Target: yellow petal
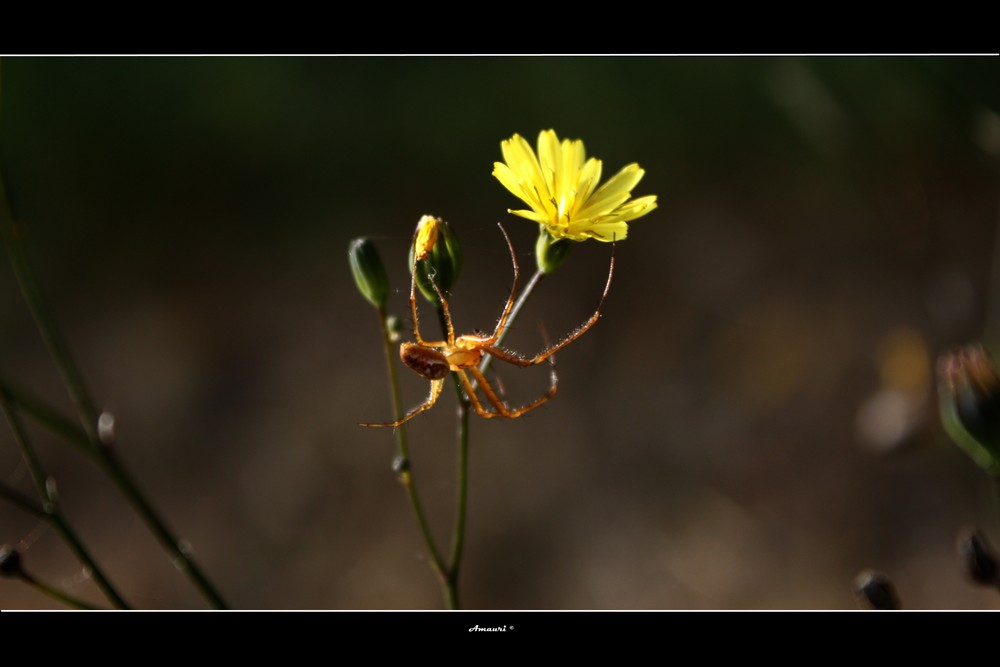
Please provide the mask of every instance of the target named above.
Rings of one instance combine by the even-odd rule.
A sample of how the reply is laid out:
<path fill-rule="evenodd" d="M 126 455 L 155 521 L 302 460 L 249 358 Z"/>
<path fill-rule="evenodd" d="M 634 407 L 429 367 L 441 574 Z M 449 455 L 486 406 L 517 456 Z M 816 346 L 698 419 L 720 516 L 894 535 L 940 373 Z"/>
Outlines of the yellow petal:
<path fill-rule="evenodd" d="M 508 213 L 532 220 L 541 224 L 548 224 L 549 221 L 547 216 L 536 211 L 532 210 L 518 210 L 508 209 Z"/>
<path fill-rule="evenodd" d="M 541 131 L 538 140 L 538 156 L 545 185 L 551 198 L 558 198 L 559 192 L 557 185 L 557 175 L 560 170 L 561 163 L 558 137 L 553 130 Z"/>
<path fill-rule="evenodd" d="M 516 176 L 506 164 L 499 162 L 494 162 L 493 176 L 499 180 L 511 193 L 518 197 L 522 197 L 522 188 Z"/>
<path fill-rule="evenodd" d="M 566 238 L 578 241 L 594 238 L 603 241 L 621 240 L 627 237 L 628 222 L 649 213 L 657 207 L 655 194 L 632 200 L 632 190 L 641 180 L 646 172 L 635 163 L 629 164 L 601 186 L 602 162 L 595 158 L 587 159 L 583 141 L 567 139 L 560 141 L 555 131 L 551 129 L 539 132 L 536 153 L 525 139 L 517 134 L 500 143 L 505 163 L 495 162 L 493 174 L 508 190 L 529 206 L 530 210 L 509 210 L 512 214 L 532 220 L 541 225 L 555 238 Z"/>
<path fill-rule="evenodd" d="M 555 194 L 560 198 L 561 202 L 577 192 L 577 187 L 580 171 L 584 163 L 585 152 L 582 140 L 571 141 L 567 139 L 561 143 L 560 158 L 557 173 Z M 572 201 L 565 205 L 572 208 Z"/>
<path fill-rule="evenodd" d="M 536 184 L 544 182 L 539 164 L 534 152 L 525 139 L 516 133 L 511 139 L 502 142 L 501 146 L 505 161 L 510 169 L 519 179 L 523 178 Z"/>
<path fill-rule="evenodd" d="M 593 216 L 596 211 L 613 208 L 629 197 L 631 191 L 644 175 L 644 171 L 636 163 L 632 163 L 621 170 L 598 189 L 580 212 L 581 216 Z"/>
<path fill-rule="evenodd" d="M 639 198 L 628 202 L 615 210 L 614 213 L 622 219 L 627 221 L 632 220 L 647 214 L 657 207 L 656 198 L 655 194 Z"/>
<path fill-rule="evenodd" d="M 593 193 L 599 183 L 602 171 L 602 162 L 595 158 L 591 158 L 585 163 L 581 169 L 577 184 L 577 192 L 576 199 L 585 205 Z"/>
<path fill-rule="evenodd" d="M 587 231 L 588 236 L 597 240 L 605 242 L 620 241 L 627 238 L 628 226 L 626 222 L 622 221 L 617 222 L 599 223 L 590 226 Z"/>

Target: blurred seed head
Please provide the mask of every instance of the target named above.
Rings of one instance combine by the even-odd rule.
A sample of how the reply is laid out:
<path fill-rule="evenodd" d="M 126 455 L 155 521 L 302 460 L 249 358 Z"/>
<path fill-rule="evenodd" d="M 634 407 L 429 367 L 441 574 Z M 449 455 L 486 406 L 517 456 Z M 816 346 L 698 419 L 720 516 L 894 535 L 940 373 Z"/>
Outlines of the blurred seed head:
<path fill-rule="evenodd" d="M 943 426 L 950 436 L 981 466 L 995 474 L 1000 473 L 1000 376 L 993 361 L 981 344 L 973 343 L 940 357 L 937 368 L 938 380 L 939 402 Z"/>
<path fill-rule="evenodd" d="M 866 569 L 855 578 L 853 584 L 853 591 L 857 604 L 862 608 L 877 610 L 897 610 L 901 608 L 900 602 L 894 586 L 885 574 L 871 569 Z"/>
<path fill-rule="evenodd" d="M 9 545 L 0 546 L 0 576 L 9 577 L 17 577 L 22 574 L 21 555 L 19 551 Z"/>
<path fill-rule="evenodd" d="M 983 533 L 975 527 L 966 527 L 959 534 L 957 544 L 958 553 L 965 574 L 972 582 L 982 585 L 998 585 L 998 565 L 995 553 Z"/>

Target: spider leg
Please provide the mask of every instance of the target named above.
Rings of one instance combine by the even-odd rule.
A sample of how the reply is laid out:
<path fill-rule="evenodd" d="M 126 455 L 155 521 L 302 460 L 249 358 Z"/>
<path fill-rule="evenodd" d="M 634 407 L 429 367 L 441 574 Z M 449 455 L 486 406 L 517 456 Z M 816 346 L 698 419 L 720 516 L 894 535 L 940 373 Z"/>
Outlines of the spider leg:
<path fill-rule="evenodd" d="M 429 344 L 421 338 L 419 331 L 419 321 L 415 294 L 416 288 L 416 277 L 417 263 L 416 256 L 414 253 L 414 260 L 411 267 L 411 280 L 410 299 L 414 329 L 414 337 L 416 342 L 421 345 L 427 346 Z M 414 243 L 416 242 L 416 235 L 415 238 Z"/>
<path fill-rule="evenodd" d="M 430 392 L 427 400 L 419 406 L 413 409 L 403 417 L 395 422 L 385 423 L 360 423 L 359 426 L 372 427 L 397 427 L 411 419 L 417 415 L 431 408 L 437 401 L 441 393 L 444 383 L 442 378 L 437 380 L 431 380 Z"/>
<path fill-rule="evenodd" d="M 417 261 L 415 255 L 411 271 L 411 281 L 410 298 L 414 324 L 414 337 L 417 343 L 426 347 L 439 347 L 445 345 L 445 343 L 439 342 L 431 342 L 423 340 L 420 335 L 419 330 L 416 300 L 415 294 L 416 290 L 416 281 Z M 435 292 L 438 296 L 444 315 L 447 332 L 447 345 L 453 345 L 455 340 L 452 320 L 449 307 L 447 301 L 442 293 L 433 276 L 428 272 L 427 276 Z"/>
<path fill-rule="evenodd" d="M 507 233 L 500 222 L 498 225 L 505 239 L 510 252 L 513 269 L 514 277 L 513 283 L 509 297 L 507 301 L 493 333 L 490 337 L 484 339 L 482 342 L 488 345 L 495 343 L 499 338 L 506 326 L 511 311 L 515 301 L 515 296 L 518 290 L 520 281 L 519 267 L 516 259 L 516 255 L 511 241 Z"/>
<path fill-rule="evenodd" d="M 548 346 L 545 350 L 534 357 L 527 358 L 513 352 L 491 345 L 484 345 L 483 350 L 488 353 L 510 363 L 520 366 L 530 366 L 540 364 L 560 350 L 578 339 L 597 323 L 601 315 L 601 309 L 610 289 L 614 270 L 614 257 L 612 249 L 612 254 L 607 282 L 596 310 L 590 318 L 575 330 L 553 345 Z"/>
<path fill-rule="evenodd" d="M 447 341 L 448 345 L 454 345 L 455 339 L 453 324 L 448 303 L 441 291 L 433 276 L 428 273 L 428 278 L 431 283 L 433 288 L 439 299 L 441 306 L 445 322 L 447 335 Z"/>
<path fill-rule="evenodd" d="M 491 412 L 485 409 L 476 394 L 476 389 L 468 378 L 464 370 L 458 370 L 456 372 L 463 387 L 476 413 L 484 418 L 489 418 L 497 416 L 497 413 Z"/>
<path fill-rule="evenodd" d="M 555 370 L 554 357 L 550 357 L 551 371 L 550 376 L 551 382 L 549 390 L 542 396 L 527 405 L 512 410 L 500 400 L 496 393 L 484 375 L 475 366 L 468 369 L 497 412 L 486 411 L 477 401 L 472 402 L 477 412 L 482 417 L 487 418 L 502 417 L 510 419 L 516 418 L 540 406 L 549 400 L 557 393 L 558 385 L 558 379 Z"/>

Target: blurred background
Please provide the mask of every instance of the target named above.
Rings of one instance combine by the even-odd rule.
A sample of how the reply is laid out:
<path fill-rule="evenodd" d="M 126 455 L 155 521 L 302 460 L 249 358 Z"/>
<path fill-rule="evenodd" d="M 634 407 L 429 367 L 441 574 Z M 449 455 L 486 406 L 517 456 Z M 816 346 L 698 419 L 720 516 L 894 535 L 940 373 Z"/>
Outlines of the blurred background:
<path fill-rule="evenodd" d="M 0 161 L 40 281 L 98 403 L 115 414 L 122 457 L 234 607 L 249 609 L 436 609 L 442 605 L 414 520 L 389 465 L 396 447 L 391 431 L 356 426 L 392 417 L 377 317 L 354 287 L 345 252 L 353 237 L 374 238 L 394 283 L 389 305 L 410 332 L 406 255 L 415 223 L 426 212 L 450 221 L 464 246 L 465 267 L 450 304 L 459 332 L 492 329 L 511 285 L 511 264 L 496 222 L 504 221 L 526 272 L 532 270 L 536 225 L 505 212 L 522 206 L 490 175 L 502 141 L 517 132 L 533 143 L 542 128 L 582 140 L 608 176 L 633 161 L 647 170 L 634 195 L 658 194 L 659 209 L 631 224 L 629 239 L 615 247 L 616 275 L 599 324 L 558 356 L 560 393 L 551 403 L 515 421 L 472 419 L 469 518 L 461 591 L 464 607 L 478 609 L 854 609 L 853 577 L 869 566 L 887 573 L 908 608 L 997 608 L 1000 596 L 966 582 L 956 558 L 955 534 L 972 523 L 1000 543 L 1000 515 L 987 477 L 942 433 L 936 412 L 932 371 L 938 354 L 984 334 L 1000 298 L 991 272 L 1000 207 L 1000 60 L 974 57 L 13 57 L 1 62 Z M 131 605 L 149 608 L 205 607 L 98 468 L 65 444 L 32 428 L 70 518 Z M 539 325 L 556 337 L 590 317 L 604 284 L 611 248 L 592 241 L 575 247 L 568 263 L 540 285 L 506 343 L 527 355 L 544 347 Z M 0 278 L 0 370 L 68 413 L 75 414 L 4 260 Z M 452 516 L 455 396 L 448 386 L 437 406 L 409 424 L 414 470 L 435 532 L 446 543 Z M 29 571 L 93 603 L 106 603 L 57 534 L 27 514 L 0 504 L 0 542 L 22 547 Z M 546 390 L 547 371 L 494 365 L 512 402 L 526 402 Z M 0 480 L 28 493 L 32 487 L 8 428 L 0 434 Z M 0 578 L 0 608 L 58 608 L 57 604 L 17 581 Z M 404 403 L 422 403 L 428 383 L 402 368 Z"/>

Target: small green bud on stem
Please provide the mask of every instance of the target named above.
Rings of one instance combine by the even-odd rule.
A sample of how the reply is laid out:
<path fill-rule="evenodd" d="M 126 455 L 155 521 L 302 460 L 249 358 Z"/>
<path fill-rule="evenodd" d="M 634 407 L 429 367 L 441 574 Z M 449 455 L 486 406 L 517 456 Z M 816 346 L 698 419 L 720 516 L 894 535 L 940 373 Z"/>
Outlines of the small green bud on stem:
<path fill-rule="evenodd" d="M 352 241 L 349 246 L 349 262 L 354 279 L 361 294 L 376 308 L 384 308 L 389 292 L 389 283 L 387 274 L 378 252 L 373 242 L 366 238 L 360 238 Z"/>

